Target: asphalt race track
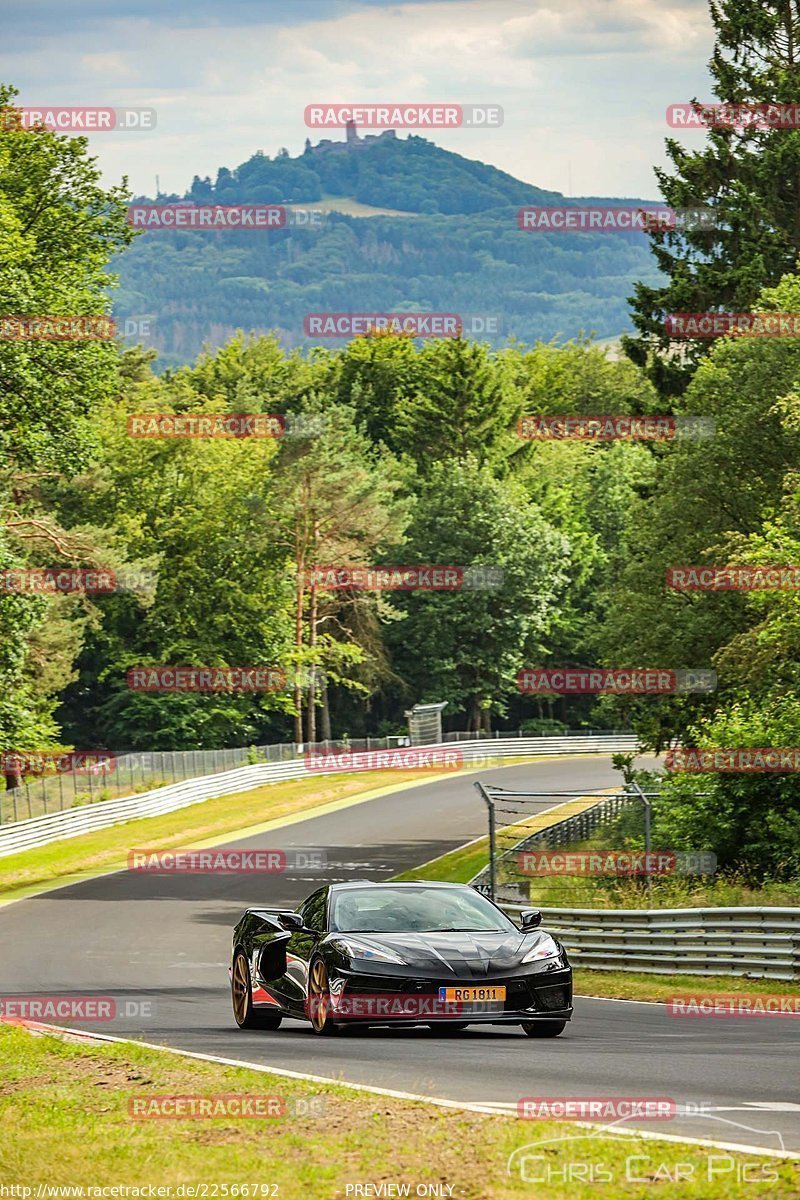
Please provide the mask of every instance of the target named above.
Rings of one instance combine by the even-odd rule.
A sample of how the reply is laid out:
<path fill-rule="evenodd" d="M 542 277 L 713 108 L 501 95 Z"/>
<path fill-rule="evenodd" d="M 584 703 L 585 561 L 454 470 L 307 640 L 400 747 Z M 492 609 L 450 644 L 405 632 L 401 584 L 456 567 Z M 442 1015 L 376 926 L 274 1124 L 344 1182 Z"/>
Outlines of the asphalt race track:
<path fill-rule="evenodd" d="M 232 926 L 246 905 L 293 905 L 325 879 L 364 878 L 385 879 L 485 833 L 486 812 L 471 783 L 478 776 L 501 785 L 539 791 L 606 788 L 620 781 L 607 759 L 596 756 L 516 765 L 430 783 L 297 823 L 230 846 L 325 849 L 330 864 L 326 875 L 154 875 L 123 872 L 69 886 L 0 908 L 1 995 L 92 995 L 151 1002 L 151 1015 L 93 1025 L 97 1031 L 347 1081 L 462 1101 L 516 1108 L 519 1098 L 535 1096 L 657 1096 L 674 1098 L 681 1107 L 677 1119 L 648 1126 L 655 1131 L 800 1153 L 800 1018 L 670 1018 L 662 1006 L 578 997 L 574 1019 L 560 1039 L 538 1042 L 513 1029 L 473 1027 L 448 1039 L 427 1029 L 370 1031 L 332 1039 L 318 1039 L 304 1023 L 287 1021 L 278 1032 L 239 1031 L 232 1020 L 227 970 Z M 560 801 L 542 800 L 542 809 Z"/>

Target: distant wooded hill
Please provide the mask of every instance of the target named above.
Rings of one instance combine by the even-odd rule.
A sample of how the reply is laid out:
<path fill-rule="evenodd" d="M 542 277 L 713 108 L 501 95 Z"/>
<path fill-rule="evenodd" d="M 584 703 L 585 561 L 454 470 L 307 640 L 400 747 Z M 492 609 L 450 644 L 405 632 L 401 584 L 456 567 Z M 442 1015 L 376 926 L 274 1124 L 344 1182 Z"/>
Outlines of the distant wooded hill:
<path fill-rule="evenodd" d="M 522 232 L 515 217 L 520 206 L 586 203 L 529 185 L 489 165 L 449 152 L 418 136 L 403 138 L 386 133 L 348 142 L 325 140 L 294 159 L 283 149 L 274 159 L 259 151 L 235 170 L 220 167 L 215 181 L 195 177 L 185 196 L 158 196 L 158 204 L 182 200 L 202 204 L 273 203 L 315 206 L 327 209 L 324 227 L 271 230 L 147 230 L 113 265 L 122 280 L 113 305 L 117 318 L 150 317 L 147 341 L 159 350 L 162 367 L 190 361 L 204 345 L 219 346 L 238 329 L 277 332 L 286 347 L 309 343 L 302 326 L 307 313 L 325 311 L 441 311 L 494 318 L 486 339 L 499 346 L 512 337 L 526 343 L 591 333 L 612 338 L 630 326 L 626 301 L 635 279 L 658 280 L 645 236 L 639 233 Z M 591 198 L 602 204 L 637 203 L 637 199 Z M 411 215 L 348 215 L 383 209 Z"/>

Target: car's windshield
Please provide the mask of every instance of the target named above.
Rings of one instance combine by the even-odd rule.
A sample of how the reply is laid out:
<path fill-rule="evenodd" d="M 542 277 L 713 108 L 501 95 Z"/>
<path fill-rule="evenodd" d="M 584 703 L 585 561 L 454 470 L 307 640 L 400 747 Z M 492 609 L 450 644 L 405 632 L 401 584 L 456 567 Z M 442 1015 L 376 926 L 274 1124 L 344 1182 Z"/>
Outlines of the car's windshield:
<path fill-rule="evenodd" d="M 467 932 L 507 932 L 516 928 L 508 918 L 480 894 L 469 889 L 420 887 L 349 888 L 334 894 L 330 919 L 331 930 L 339 932 L 378 932 L 383 933 L 460 931 Z"/>

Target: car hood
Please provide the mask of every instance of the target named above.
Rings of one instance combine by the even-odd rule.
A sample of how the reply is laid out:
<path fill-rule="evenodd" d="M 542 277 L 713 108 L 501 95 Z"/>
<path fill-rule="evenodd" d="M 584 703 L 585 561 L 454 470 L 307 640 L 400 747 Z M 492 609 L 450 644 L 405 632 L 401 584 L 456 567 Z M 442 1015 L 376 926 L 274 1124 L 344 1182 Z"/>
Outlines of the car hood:
<path fill-rule="evenodd" d="M 439 932 L 394 934 L 344 933 L 331 936 L 361 947 L 386 950 L 401 957 L 404 965 L 426 973 L 463 979 L 484 977 L 495 971 L 511 968 L 533 949 L 550 937 L 542 929 L 527 932 L 515 931 L 507 933 Z"/>

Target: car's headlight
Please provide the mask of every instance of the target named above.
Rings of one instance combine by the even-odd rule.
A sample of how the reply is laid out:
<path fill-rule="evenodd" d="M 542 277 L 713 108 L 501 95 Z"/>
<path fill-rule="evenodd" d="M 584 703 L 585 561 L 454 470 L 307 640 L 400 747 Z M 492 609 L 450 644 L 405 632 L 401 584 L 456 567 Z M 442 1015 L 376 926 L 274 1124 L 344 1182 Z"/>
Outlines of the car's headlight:
<path fill-rule="evenodd" d="M 385 948 L 362 943 L 355 939 L 345 938 L 338 938 L 331 944 L 335 947 L 341 947 L 354 959 L 361 960 L 383 962 L 400 965 L 405 965 L 405 960 L 397 954 Z"/>
<path fill-rule="evenodd" d="M 535 961 L 548 959 L 560 956 L 561 951 L 559 947 L 552 937 L 546 934 L 543 939 L 537 942 L 535 946 L 524 956 L 521 962 L 525 964 Z"/>

